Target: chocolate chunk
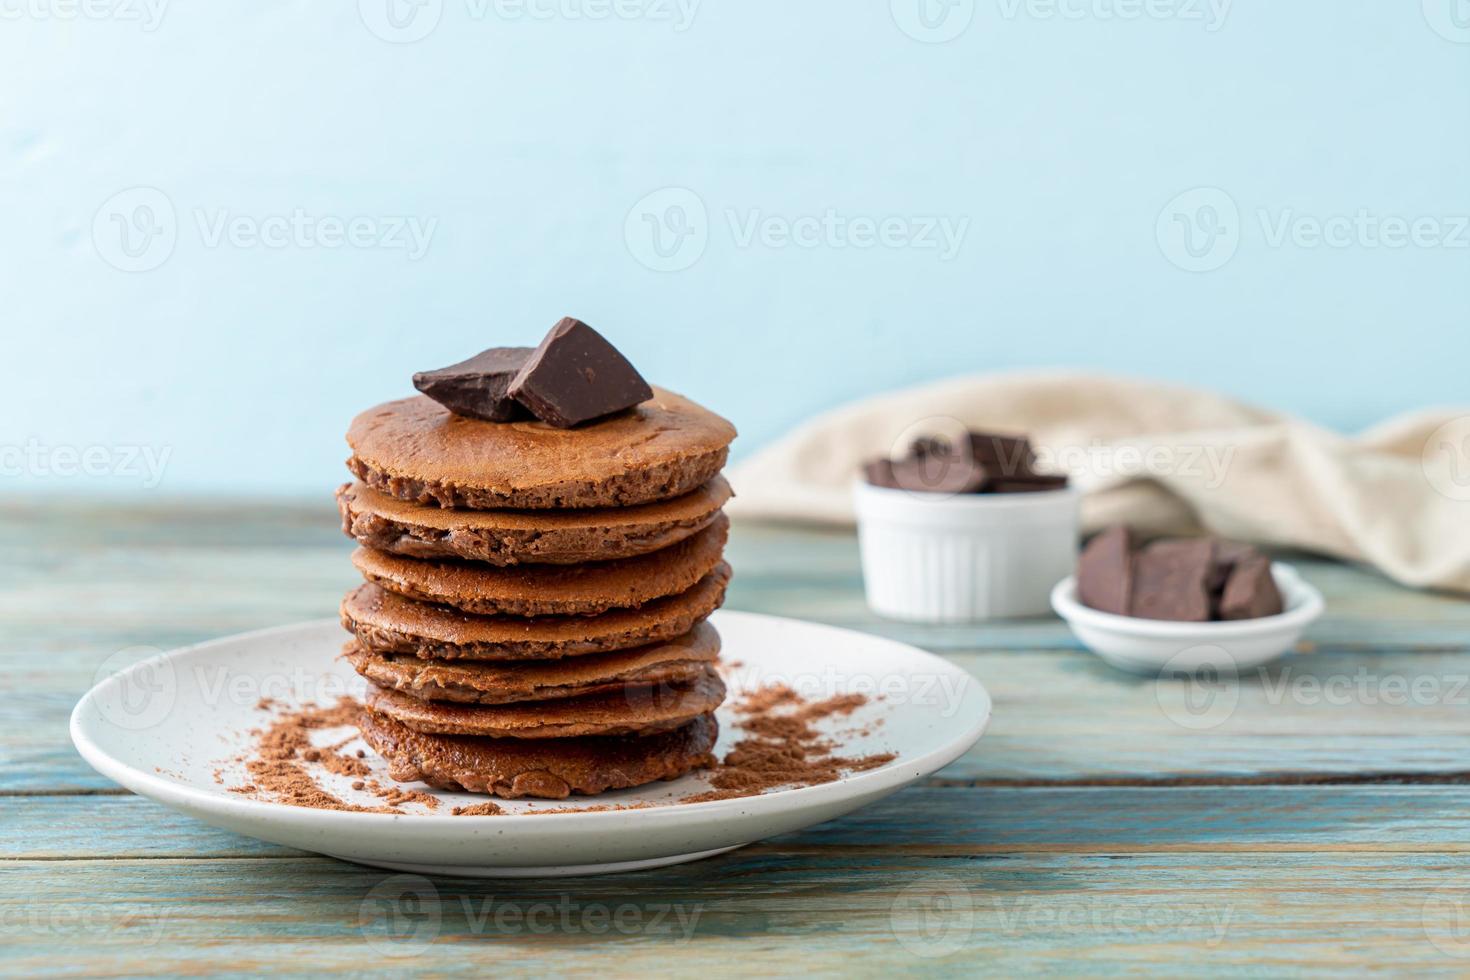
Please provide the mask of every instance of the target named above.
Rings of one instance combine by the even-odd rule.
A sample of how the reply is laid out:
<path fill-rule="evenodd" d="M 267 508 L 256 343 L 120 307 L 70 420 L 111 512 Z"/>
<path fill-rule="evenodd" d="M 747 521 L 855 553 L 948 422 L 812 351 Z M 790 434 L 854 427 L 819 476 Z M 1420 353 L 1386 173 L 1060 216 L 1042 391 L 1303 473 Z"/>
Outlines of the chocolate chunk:
<path fill-rule="evenodd" d="M 1077 590 L 1079 601 L 1092 608 L 1119 615 L 1129 615 L 1133 582 L 1132 557 L 1132 535 L 1126 526 L 1114 526 L 1094 536 L 1085 547 L 1079 559 L 1077 569 Z"/>
<path fill-rule="evenodd" d="M 1222 593 L 1229 576 L 1238 563 L 1250 558 L 1259 556 L 1259 553 L 1252 545 L 1220 539 L 1212 539 L 1214 546 L 1214 554 L 1215 564 L 1210 585 L 1211 592 L 1217 596 Z"/>
<path fill-rule="evenodd" d="M 510 383 L 509 394 L 543 421 L 560 428 L 566 428 L 629 408 L 653 397 L 652 389 L 621 353 L 591 327 L 581 321 L 568 317 L 561 320 L 553 327 Z"/>
<path fill-rule="evenodd" d="M 900 460 L 877 459 L 864 464 L 865 480 L 872 485 L 909 491 L 954 494 L 979 493 L 990 479 L 987 471 L 973 461 L 957 456 L 941 456 L 920 458 L 911 457 Z"/>
<path fill-rule="evenodd" d="M 1131 599 L 1131 615 L 1144 618 L 1192 622 L 1203 622 L 1211 619 L 1210 583 L 1214 565 L 1214 543 L 1206 538 L 1157 541 L 1136 554 L 1133 563 L 1134 584 Z"/>
<path fill-rule="evenodd" d="M 921 458 L 933 456 L 949 456 L 954 454 L 955 450 L 950 441 L 937 437 L 919 437 L 912 442 L 909 451 L 910 456 Z"/>
<path fill-rule="evenodd" d="M 436 370 L 416 373 L 413 377 L 414 388 L 458 415 L 490 421 L 501 422 L 532 418 L 531 413 L 508 395 L 508 385 L 534 352 L 532 348 L 514 347 L 488 349 L 464 361 Z"/>
<path fill-rule="evenodd" d="M 969 432 L 970 454 L 989 468 L 1007 477 L 1030 476 L 1035 460 L 1034 454 L 1028 439 L 1023 436 L 1013 436 L 991 433 Z"/>
<path fill-rule="evenodd" d="M 907 459 L 922 461 L 932 468 L 941 461 L 950 460 L 950 465 L 983 472 L 986 478 L 973 489 L 955 492 L 1031 492 L 1060 489 L 1068 485 L 1066 476 L 1038 473 L 1033 470 L 1035 456 L 1026 437 L 974 432 L 968 432 L 963 443 L 957 447 L 944 438 L 922 437 L 911 443 Z"/>
<path fill-rule="evenodd" d="M 1271 574 L 1270 561 L 1265 557 L 1257 554 L 1237 562 L 1230 573 L 1219 602 L 1219 615 L 1221 619 L 1230 620 L 1250 619 L 1280 614 L 1285 606 Z"/>
<path fill-rule="evenodd" d="M 1047 491 L 1065 488 L 1068 484 L 1068 477 L 1060 475 L 1031 473 L 1021 476 L 1000 478 L 992 480 L 987 489 L 996 493 L 1029 492 Z"/>

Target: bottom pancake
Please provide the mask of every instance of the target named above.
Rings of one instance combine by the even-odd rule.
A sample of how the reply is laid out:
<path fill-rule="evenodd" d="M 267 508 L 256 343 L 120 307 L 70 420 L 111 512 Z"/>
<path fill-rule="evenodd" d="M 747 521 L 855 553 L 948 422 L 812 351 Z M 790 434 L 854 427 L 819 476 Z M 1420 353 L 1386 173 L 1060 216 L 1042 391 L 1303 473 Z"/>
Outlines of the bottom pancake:
<path fill-rule="evenodd" d="M 395 690 L 387 690 L 369 683 L 365 700 L 368 707 L 420 733 L 539 739 L 657 732 L 675 728 L 717 708 L 724 698 L 726 688 L 713 666 L 705 664 L 696 680 L 662 685 L 630 683 L 615 691 L 578 697 L 504 704 L 474 704 L 423 701 Z"/>
<path fill-rule="evenodd" d="M 676 729 L 646 736 L 590 736 L 554 739 L 501 739 L 419 733 L 371 709 L 362 711 L 358 724 L 365 741 L 388 762 L 390 778 L 402 782 L 421 781 L 436 788 L 492 794 L 504 798 L 533 797 L 563 799 L 572 794 L 590 795 L 678 777 L 713 762 L 712 752 L 719 729 L 713 713 L 705 714 Z"/>

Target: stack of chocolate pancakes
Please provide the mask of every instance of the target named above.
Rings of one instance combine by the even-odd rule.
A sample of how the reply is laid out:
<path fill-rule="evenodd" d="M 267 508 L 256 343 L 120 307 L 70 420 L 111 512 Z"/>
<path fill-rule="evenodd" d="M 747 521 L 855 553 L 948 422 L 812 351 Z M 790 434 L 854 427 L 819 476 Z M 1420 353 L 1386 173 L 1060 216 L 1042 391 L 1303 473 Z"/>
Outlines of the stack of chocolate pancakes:
<path fill-rule="evenodd" d="M 351 559 L 364 579 L 341 603 L 342 623 L 352 635 L 343 655 L 369 683 L 359 726 L 368 744 L 388 761 L 393 779 L 507 797 L 565 798 L 677 777 L 709 762 L 717 733 L 714 711 L 726 695 L 715 664 L 721 640 L 706 618 L 721 604 L 731 572 L 722 555 L 729 524 L 721 509 L 732 493 L 720 472 L 735 431 L 726 420 L 671 392 L 649 387 L 647 400 L 589 421 L 545 420 L 500 407 L 503 422 L 461 414 L 423 396 L 386 403 L 359 415 L 349 428 L 350 468 L 358 479 L 337 491 L 344 531 L 359 543 Z"/>

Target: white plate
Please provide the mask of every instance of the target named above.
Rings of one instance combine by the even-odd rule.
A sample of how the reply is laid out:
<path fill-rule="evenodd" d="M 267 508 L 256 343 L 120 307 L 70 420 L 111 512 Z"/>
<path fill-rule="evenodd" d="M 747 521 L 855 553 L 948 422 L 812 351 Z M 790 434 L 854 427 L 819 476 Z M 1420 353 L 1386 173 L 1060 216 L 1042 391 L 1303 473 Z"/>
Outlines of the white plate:
<path fill-rule="evenodd" d="M 485 801 L 488 797 L 408 786 L 440 797 L 437 812 L 421 807 L 402 815 L 310 809 L 247 798 L 226 788 L 249 782 L 237 757 L 255 744 L 248 732 L 269 723 L 274 713 L 308 704 L 333 704 L 341 694 L 361 691 L 361 679 L 336 656 L 346 635 L 335 621 L 306 623 L 224 638 L 140 662 L 99 682 L 72 711 L 71 736 L 79 752 L 96 770 L 131 790 L 217 826 L 261 839 L 374 866 L 435 873 L 482 876 L 576 875 L 631 870 L 692 860 L 837 817 L 890 794 L 954 761 L 977 741 L 989 720 L 991 701 L 979 681 L 947 661 L 905 644 L 857 632 L 763 615 L 720 611 L 713 619 L 721 634 L 730 698 L 720 712 L 720 755 L 736 741 L 738 717 L 731 709 L 743 690 L 783 681 L 810 699 L 854 692 L 877 696 L 852 715 L 820 723 L 846 757 L 893 751 L 895 760 L 823 785 L 775 791 L 753 797 L 688 804 L 675 802 L 707 788 L 700 776 L 567 801 L 496 801 L 508 812 L 495 816 L 451 816 L 450 808 Z M 318 776 L 318 781 L 347 802 L 382 805 L 370 792 L 351 790 L 350 779 Z M 652 803 L 640 809 L 548 814 L 534 812 L 558 807 Z M 375 779 L 390 786 L 385 764 L 369 751 Z M 352 735 L 351 729 L 318 732 L 317 745 Z M 262 697 L 274 699 L 274 709 L 260 707 Z"/>
<path fill-rule="evenodd" d="M 1075 577 L 1067 577 L 1052 591 L 1052 606 L 1083 644 L 1113 666 L 1135 673 L 1191 673 L 1208 670 L 1226 674 L 1235 673 L 1272 661 L 1293 649 L 1306 627 L 1321 615 L 1325 605 L 1321 593 L 1307 582 L 1290 566 L 1279 562 L 1272 565 L 1273 577 L 1283 598 L 1284 611 L 1277 615 L 1246 620 L 1195 623 L 1155 620 L 1111 614 L 1085 606 L 1077 599 Z"/>

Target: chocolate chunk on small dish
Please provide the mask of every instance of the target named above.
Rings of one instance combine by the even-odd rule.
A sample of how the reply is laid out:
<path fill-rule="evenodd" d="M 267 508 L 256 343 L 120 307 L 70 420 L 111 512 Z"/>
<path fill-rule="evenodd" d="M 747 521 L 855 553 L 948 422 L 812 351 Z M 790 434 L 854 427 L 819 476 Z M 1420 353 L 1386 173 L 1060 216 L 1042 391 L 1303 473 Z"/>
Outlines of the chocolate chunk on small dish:
<path fill-rule="evenodd" d="M 1075 574 L 1058 583 L 1051 593 L 1051 605 L 1081 643 L 1111 665 L 1135 673 L 1170 676 L 1199 673 L 1234 674 L 1268 662 L 1292 651 L 1308 626 L 1319 617 L 1324 607 L 1323 596 L 1288 565 L 1270 560 L 1250 546 L 1205 537 L 1159 541 L 1137 548 L 1128 529 L 1115 526 L 1093 537 L 1084 549 Z"/>
<path fill-rule="evenodd" d="M 1027 436 L 967 431 L 952 438 L 922 435 L 891 457 L 872 458 L 863 465 L 853 488 L 868 605 L 881 616 L 915 622 L 974 622 L 1045 615 L 1051 587 L 1072 568 L 1077 556 L 1079 495 L 1066 476 L 1037 471 L 1035 453 Z"/>

